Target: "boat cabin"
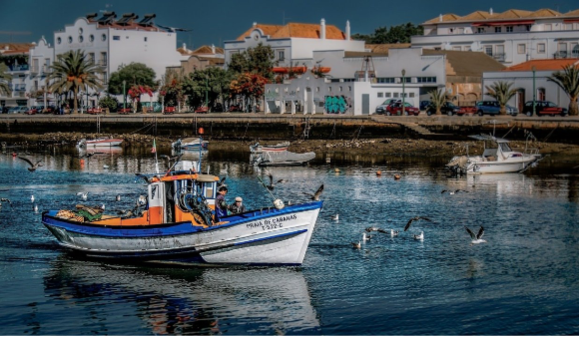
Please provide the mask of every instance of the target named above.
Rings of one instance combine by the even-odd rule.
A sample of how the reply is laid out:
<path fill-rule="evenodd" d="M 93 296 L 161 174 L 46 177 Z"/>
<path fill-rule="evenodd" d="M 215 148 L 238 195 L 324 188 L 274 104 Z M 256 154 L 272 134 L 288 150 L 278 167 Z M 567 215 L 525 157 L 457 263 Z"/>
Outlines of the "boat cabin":
<path fill-rule="evenodd" d="M 491 136 L 483 135 L 471 135 L 470 137 L 474 139 L 483 141 L 484 146 L 484 150 L 482 156 L 486 160 L 491 161 L 504 160 L 510 157 L 515 156 L 514 151 L 510 148 L 508 140 Z M 487 147 L 487 142 L 488 142 L 491 147 Z"/>

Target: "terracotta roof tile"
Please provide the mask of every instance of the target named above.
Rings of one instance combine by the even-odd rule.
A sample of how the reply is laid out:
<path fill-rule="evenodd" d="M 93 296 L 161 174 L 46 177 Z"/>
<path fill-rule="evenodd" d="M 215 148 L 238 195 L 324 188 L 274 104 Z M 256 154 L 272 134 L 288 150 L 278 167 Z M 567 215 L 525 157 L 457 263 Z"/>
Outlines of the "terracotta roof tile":
<path fill-rule="evenodd" d="M 510 9 L 493 17 L 493 19 L 516 19 L 523 18 L 527 17 L 532 14 L 532 12 L 524 10 Z"/>
<path fill-rule="evenodd" d="M 529 61 L 516 65 L 504 69 L 504 71 L 532 71 L 532 67 L 534 66 L 536 71 L 556 71 L 560 70 L 565 66 L 573 64 L 579 65 L 579 59 L 544 59 L 540 60 L 533 60 Z"/>
<path fill-rule="evenodd" d="M 448 62 L 454 71 L 454 73 L 446 75 L 459 76 L 467 76 L 482 77 L 482 73 L 488 71 L 499 71 L 505 68 L 502 64 L 486 54 L 482 52 L 463 51 L 439 50 L 423 49 L 423 55 L 445 55 Z"/>
<path fill-rule="evenodd" d="M 579 17 L 579 9 L 575 10 L 574 10 L 564 14 L 563 16 L 566 17 Z"/>
<path fill-rule="evenodd" d="M 442 20 L 440 20 L 440 16 L 434 18 L 425 22 L 424 24 L 429 24 L 441 22 L 445 22 L 456 21 L 461 19 L 461 17 L 455 14 L 449 13 L 450 14 L 446 14 L 442 15 Z"/>
<path fill-rule="evenodd" d="M 549 9 L 541 9 L 534 12 L 527 16 L 525 16 L 531 18 L 548 17 L 558 17 L 562 15 L 562 14 L 556 11 Z"/>
<path fill-rule="evenodd" d="M 261 29 L 265 35 L 269 35 L 273 38 L 305 38 L 320 39 L 320 24 L 296 23 L 289 23 L 284 26 L 272 25 L 265 25 L 259 24 L 249 29 L 236 39 L 238 40 L 242 40 L 248 36 L 256 28 Z M 340 29 L 333 25 L 326 25 L 326 39 L 345 40 L 345 34 Z"/>
<path fill-rule="evenodd" d="M 365 49 L 369 49 L 372 53 L 387 53 L 389 49 L 395 49 L 410 48 L 412 44 L 408 43 L 397 43 L 395 44 L 365 44 Z"/>
<path fill-rule="evenodd" d="M 284 26 L 279 25 L 273 25 L 259 24 L 255 24 L 257 25 L 253 26 L 237 38 L 236 40 L 242 40 L 246 37 L 249 36 L 252 31 L 256 28 L 258 28 L 262 30 L 265 35 L 272 35 L 282 27 Z"/>
<path fill-rule="evenodd" d="M 191 52 L 191 54 L 213 54 L 213 51 L 211 47 L 212 46 L 204 45 Z M 223 48 L 215 47 L 215 54 L 224 54 L 224 52 Z"/>
<path fill-rule="evenodd" d="M 19 54 L 23 53 L 27 54 L 29 53 L 29 49 L 35 46 L 35 44 L 31 43 L 0 43 L 0 53 L 3 54 Z"/>
<path fill-rule="evenodd" d="M 471 21 L 484 20 L 488 19 L 493 18 L 498 14 L 496 13 L 492 14 L 492 16 L 489 12 L 483 11 L 476 11 L 460 18 L 460 21 Z"/>

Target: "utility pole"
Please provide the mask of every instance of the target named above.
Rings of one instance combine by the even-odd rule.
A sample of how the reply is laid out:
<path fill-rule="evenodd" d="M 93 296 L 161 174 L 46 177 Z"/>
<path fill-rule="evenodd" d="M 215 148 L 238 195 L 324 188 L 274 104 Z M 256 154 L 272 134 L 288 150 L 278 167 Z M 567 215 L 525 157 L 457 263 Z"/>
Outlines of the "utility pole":
<path fill-rule="evenodd" d="M 126 109 L 126 87 L 125 89 L 126 84 L 126 80 L 123 80 L 123 109 Z"/>
<path fill-rule="evenodd" d="M 405 76 L 406 72 L 405 69 L 402 69 L 401 73 L 402 75 L 402 115 L 405 115 Z"/>
<path fill-rule="evenodd" d="M 536 94 L 535 83 L 536 75 L 535 77 L 536 71 L 536 70 L 535 66 L 532 66 L 533 85 L 533 115 L 536 115 Z"/>
<path fill-rule="evenodd" d="M 207 74 L 205 80 L 206 78 L 205 84 L 206 88 L 205 88 L 206 90 L 205 95 L 206 93 L 205 98 L 205 105 L 208 109 L 208 78 Z"/>

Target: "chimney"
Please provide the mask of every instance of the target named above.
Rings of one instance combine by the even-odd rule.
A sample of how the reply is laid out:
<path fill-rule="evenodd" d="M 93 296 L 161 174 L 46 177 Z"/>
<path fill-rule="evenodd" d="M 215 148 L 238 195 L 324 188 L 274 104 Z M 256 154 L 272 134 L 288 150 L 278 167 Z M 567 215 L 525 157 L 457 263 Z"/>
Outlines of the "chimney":
<path fill-rule="evenodd" d="M 215 51 L 215 47 L 213 43 L 211 47 L 212 54 L 213 54 L 217 53 Z"/>
<path fill-rule="evenodd" d="M 182 49 L 185 51 L 187 51 L 187 48 L 185 43 L 182 44 Z"/>
<path fill-rule="evenodd" d="M 257 26 L 257 22 L 253 22 L 253 27 L 256 27 Z"/>
<path fill-rule="evenodd" d="M 325 19 L 322 18 L 320 22 L 320 39 L 324 40 L 325 38 L 326 40 L 326 30 Z"/>
<path fill-rule="evenodd" d="M 493 15 L 493 8 L 490 8 L 490 12 L 489 10 L 490 15 Z"/>
<path fill-rule="evenodd" d="M 442 22 L 443 20 L 443 15 L 441 14 L 439 14 L 439 22 Z"/>
<path fill-rule="evenodd" d="M 351 31 L 350 24 L 349 20 L 347 20 L 346 25 L 346 40 L 348 40 L 349 41 L 351 37 Z"/>

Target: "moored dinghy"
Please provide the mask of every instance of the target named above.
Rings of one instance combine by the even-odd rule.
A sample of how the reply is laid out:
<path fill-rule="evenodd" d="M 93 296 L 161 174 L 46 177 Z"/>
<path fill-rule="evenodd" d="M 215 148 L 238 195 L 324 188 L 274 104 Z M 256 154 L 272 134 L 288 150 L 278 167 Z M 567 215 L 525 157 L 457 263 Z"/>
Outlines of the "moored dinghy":
<path fill-rule="evenodd" d="M 146 262 L 193 263 L 271 265 L 298 265 L 303 262 L 322 203 L 318 201 L 284 207 L 279 199 L 274 203 L 275 207 L 268 207 L 222 218 L 217 222 L 213 216 L 217 189 L 219 180 L 216 176 L 197 173 L 193 162 L 180 162 L 163 177 L 156 176 L 150 179 L 146 198 L 142 198 L 135 209 L 122 215 L 93 214 L 90 220 L 73 211 L 51 210 L 43 213 L 42 222 L 57 239 L 60 245 L 88 256 Z"/>

